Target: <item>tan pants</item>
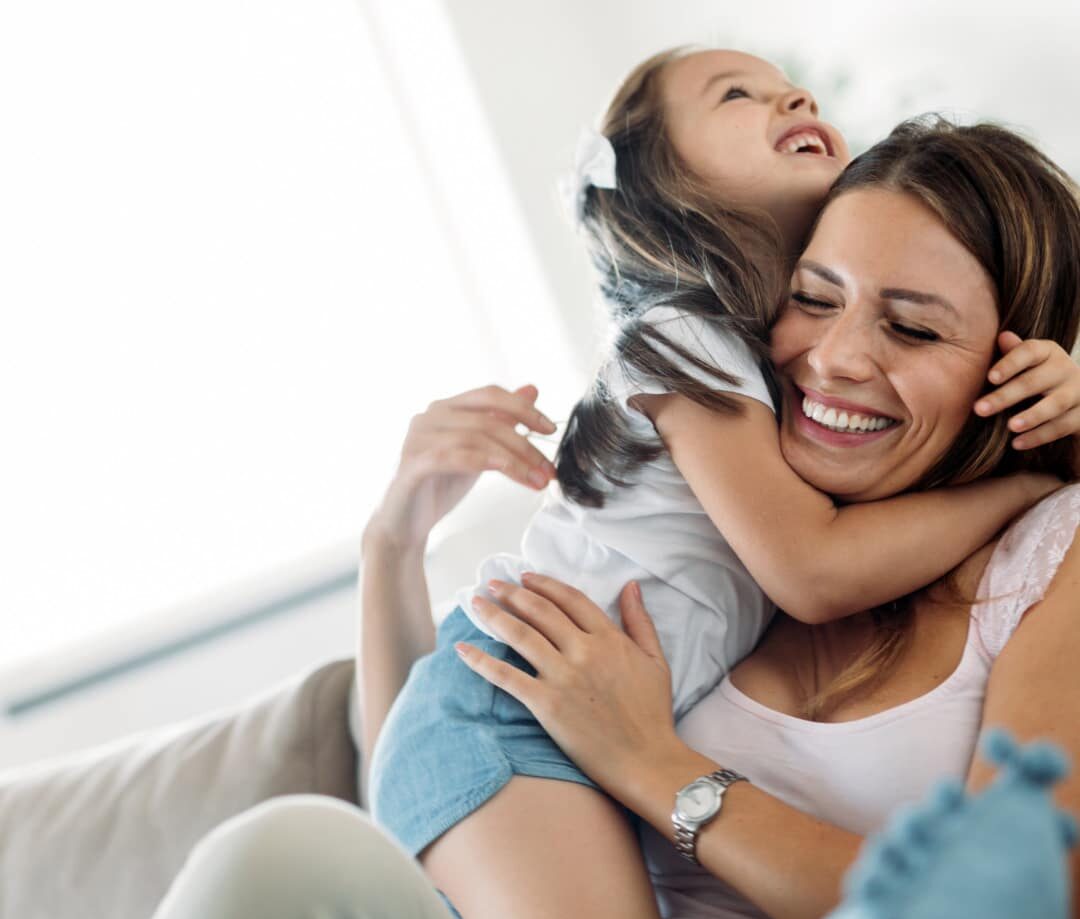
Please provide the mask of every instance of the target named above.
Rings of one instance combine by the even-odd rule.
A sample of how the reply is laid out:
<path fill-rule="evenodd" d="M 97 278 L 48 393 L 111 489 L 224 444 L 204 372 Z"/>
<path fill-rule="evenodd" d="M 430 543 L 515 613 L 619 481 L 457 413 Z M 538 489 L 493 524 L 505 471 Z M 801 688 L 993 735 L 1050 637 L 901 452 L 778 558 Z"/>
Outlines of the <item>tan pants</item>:
<path fill-rule="evenodd" d="M 451 919 L 452 915 L 417 862 L 372 823 L 369 817 L 356 807 L 333 798 L 310 794 L 272 799 L 218 826 L 196 846 L 152 919 Z"/>

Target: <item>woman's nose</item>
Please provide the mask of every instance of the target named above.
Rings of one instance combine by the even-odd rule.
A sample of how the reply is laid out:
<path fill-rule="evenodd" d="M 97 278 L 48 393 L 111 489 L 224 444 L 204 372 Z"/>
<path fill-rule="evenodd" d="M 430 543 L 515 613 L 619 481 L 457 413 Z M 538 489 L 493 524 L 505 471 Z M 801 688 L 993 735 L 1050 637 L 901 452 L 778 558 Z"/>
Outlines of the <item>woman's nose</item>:
<path fill-rule="evenodd" d="M 807 90 L 800 88 L 795 88 L 781 97 L 780 102 L 781 110 L 785 113 L 791 113 L 806 108 L 814 118 L 818 117 L 819 110 L 818 104 L 812 94 Z"/>
<path fill-rule="evenodd" d="M 856 316 L 846 311 L 825 325 L 823 333 L 810 350 L 807 358 L 811 367 L 822 381 L 831 379 L 855 382 L 864 382 L 870 379 L 874 372 L 875 362 L 873 354 L 872 330 L 865 327 Z"/>

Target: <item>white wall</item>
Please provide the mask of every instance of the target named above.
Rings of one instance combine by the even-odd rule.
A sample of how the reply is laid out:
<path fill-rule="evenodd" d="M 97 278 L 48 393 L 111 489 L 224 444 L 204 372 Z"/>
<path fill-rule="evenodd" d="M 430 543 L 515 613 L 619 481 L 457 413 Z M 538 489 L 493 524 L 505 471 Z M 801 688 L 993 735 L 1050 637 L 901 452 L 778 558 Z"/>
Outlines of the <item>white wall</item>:
<path fill-rule="evenodd" d="M 549 283 L 571 329 L 577 364 L 586 370 L 597 338 L 587 264 L 557 204 L 554 179 L 570 164 L 578 129 L 596 118 L 621 77 L 641 58 L 663 47 L 686 42 L 709 42 L 746 48 L 776 58 L 817 91 L 828 114 L 860 144 L 874 140 L 902 115 L 932 108 L 961 108 L 1023 124 L 1064 164 L 1080 170 L 1080 138 L 1071 102 L 1080 95 L 1074 50 L 1080 42 L 1080 4 L 1029 0 L 1018 14 L 1016 4 L 911 2 L 900 15 L 892 5 L 847 2 L 723 4 L 710 0 L 680 0 L 625 3 L 614 0 L 550 0 L 533 4 L 495 0 L 444 0 Z M 301 610 L 89 690 L 83 695 L 17 720 L 0 721 L 0 768 L 52 755 L 233 703 L 325 657 L 352 654 L 356 596 L 345 590 Z M 488 500 L 482 496 L 462 509 L 457 522 L 475 521 L 475 535 L 447 543 L 439 557 L 437 597 L 468 576 L 468 569 L 487 549 L 484 538 L 512 548 L 514 525 L 502 514 L 498 530 L 486 525 Z M 12 674 L 7 686 L 48 685 L 49 675 Z M 507 497 L 496 484 L 491 492 L 500 509 Z M 529 497 L 517 495 L 523 513 Z"/>

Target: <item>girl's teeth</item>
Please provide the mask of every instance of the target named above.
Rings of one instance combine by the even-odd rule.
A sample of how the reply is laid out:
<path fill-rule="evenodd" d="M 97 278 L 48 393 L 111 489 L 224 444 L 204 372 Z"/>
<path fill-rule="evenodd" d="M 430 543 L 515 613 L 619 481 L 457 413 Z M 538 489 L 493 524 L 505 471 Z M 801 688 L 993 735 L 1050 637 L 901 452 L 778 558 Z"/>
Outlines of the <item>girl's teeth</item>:
<path fill-rule="evenodd" d="M 782 152 L 787 153 L 796 153 L 800 148 L 807 147 L 817 153 L 823 153 L 827 152 L 822 140 L 816 135 L 812 133 L 802 133 L 794 136 L 785 143 Z"/>
<path fill-rule="evenodd" d="M 885 417 L 866 416 L 844 410 L 840 411 L 813 401 L 808 397 L 804 397 L 802 409 L 805 416 L 822 425 L 841 432 L 854 433 L 874 432 L 892 425 L 892 420 Z"/>

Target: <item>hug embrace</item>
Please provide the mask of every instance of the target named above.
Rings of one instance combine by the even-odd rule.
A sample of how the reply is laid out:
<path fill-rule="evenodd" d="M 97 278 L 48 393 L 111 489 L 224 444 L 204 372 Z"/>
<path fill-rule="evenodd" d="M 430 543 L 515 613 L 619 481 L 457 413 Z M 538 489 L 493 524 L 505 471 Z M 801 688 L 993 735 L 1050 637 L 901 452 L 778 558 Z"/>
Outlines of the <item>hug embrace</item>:
<path fill-rule="evenodd" d="M 265 872 L 266 915 L 317 915 L 320 907 L 357 917 L 728 919 L 735 917 L 881 919 L 1074 917 L 1075 827 L 1065 812 L 1080 807 L 1080 780 L 1066 775 L 1068 760 L 1080 761 L 1078 583 L 1080 371 L 1070 358 L 1080 322 L 1080 202 L 1071 179 L 1029 143 L 1006 129 L 926 118 L 905 123 L 852 162 L 841 133 L 820 119 L 816 98 L 766 61 L 739 52 L 674 50 L 650 58 L 627 78 L 583 154 L 573 202 L 610 317 L 609 349 L 588 391 L 574 408 L 552 465 L 519 430 L 553 434 L 534 388 L 485 388 L 436 402 L 412 422 L 397 473 L 364 534 L 360 675 L 370 820 L 302 798 L 247 821 L 243 857 L 222 832 L 212 846 L 238 860 L 272 859 L 253 826 L 355 852 L 354 871 L 298 885 L 299 859 Z M 488 469 L 546 493 L 516 555 L 490 558 L 435 632 L 422 566 L 427 534 Z M 191 864 L 157 915 L 193 916 L 185 904 L 224 902 L 212 892 L 234 883 Z"/>

